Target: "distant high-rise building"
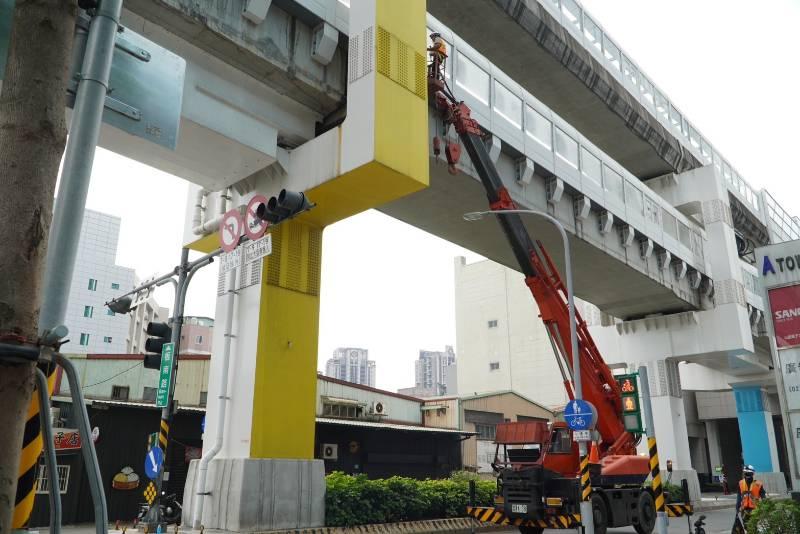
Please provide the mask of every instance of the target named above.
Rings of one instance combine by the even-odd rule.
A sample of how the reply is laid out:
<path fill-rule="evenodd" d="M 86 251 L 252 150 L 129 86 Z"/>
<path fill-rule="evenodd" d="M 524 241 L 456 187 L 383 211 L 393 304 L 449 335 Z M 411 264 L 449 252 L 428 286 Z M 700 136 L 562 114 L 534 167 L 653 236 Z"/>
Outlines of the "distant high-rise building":
<path fill-rule="evenodd" d="M 348 348 L 337 348 L 334 352 L 333 357 L 328 360 L 326 364 L 326 376 L 335 378 L 358 384 L 375 387 L 376 381 L 376 366 L 374 361 L 368 359 L 368 350 L 360 348 Z"/>
<path fill-rule="evenodd" d="M 397 391 L 400 393 L 420 397 L 431 397 L 457 394 L 456 381 L 457 377 L 456 358 L 453 347 L 448 345 L 444 351 L 436 351 L 420 350 L 419 359 L 415 361 L 415 386 L 411 388 L 404 388 Z"/>

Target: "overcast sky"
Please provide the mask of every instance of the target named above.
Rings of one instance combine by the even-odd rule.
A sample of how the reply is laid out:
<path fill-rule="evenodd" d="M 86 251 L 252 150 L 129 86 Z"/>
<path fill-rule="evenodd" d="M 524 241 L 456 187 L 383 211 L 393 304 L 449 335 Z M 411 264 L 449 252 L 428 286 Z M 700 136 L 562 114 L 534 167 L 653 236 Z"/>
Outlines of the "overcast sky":
<path fill-rule="evenodd" d="M 584 6 L 643 71 L 754 187 L 767 187 L 792 215 L 800 214 L 798 195 L 798 126 L 800 122 L 797 89 L 800 85 L 796 37 L 800 22 L 800 0 L 770 0 L 757 3 L 741 1 L 703 1 L 585 0 Z M 377 386 L 392 390 L 413 385 L 413 363 L 420 349 L 439 349 L 454 342 L 453 257 L 465 253 L 472 262 L 479 256 L 376 212 L 367 212 L 327 228 L 324 235 L 323 274 L 319 368 L 337 346 L 366 347 L 377 362 Z M 87 207 L 122 217 L 118 264 L 135 268 L 141 277 L 169 270 L 178 261 L 187 186 L 182 180 L 102 150 L 98 151 Z M 187 314 L 214 316 L 216 269 L 215 264 L 194 277 L 187 303 Z M 171 289 L 163 289 L 156 295 L 162 305 L 172 305 Z"/>

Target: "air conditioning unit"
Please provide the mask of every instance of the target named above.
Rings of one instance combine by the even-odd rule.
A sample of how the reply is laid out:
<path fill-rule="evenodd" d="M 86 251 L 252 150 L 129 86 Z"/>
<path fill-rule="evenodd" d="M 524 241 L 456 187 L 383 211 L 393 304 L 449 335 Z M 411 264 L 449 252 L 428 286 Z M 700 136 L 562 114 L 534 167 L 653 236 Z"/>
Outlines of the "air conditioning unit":
<path fill-rule="evenodd" d="M 322 458 L 326 460 L 338 460 L 338 444 L 322 444 Z"/>
<path fill-rule="evenodd" d="M 370 409 L 370 414 L 377 415 L 386 415 L 385 406 L 382 402 L 376 401 L 371 404 Z"/>

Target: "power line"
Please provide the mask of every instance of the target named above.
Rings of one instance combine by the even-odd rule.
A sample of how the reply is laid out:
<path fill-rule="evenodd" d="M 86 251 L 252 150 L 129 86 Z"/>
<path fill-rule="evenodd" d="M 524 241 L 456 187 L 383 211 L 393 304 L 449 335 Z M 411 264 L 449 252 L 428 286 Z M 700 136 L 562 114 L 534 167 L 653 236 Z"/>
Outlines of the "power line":
<path fill-rule="evenodd" d="M 128 368 L 108 378 L 90 385 L 83 386 L 81 389 L 85 389 L 99 385 L 109 381 L 143 364 L 143 362 L 141 361 Z"/>

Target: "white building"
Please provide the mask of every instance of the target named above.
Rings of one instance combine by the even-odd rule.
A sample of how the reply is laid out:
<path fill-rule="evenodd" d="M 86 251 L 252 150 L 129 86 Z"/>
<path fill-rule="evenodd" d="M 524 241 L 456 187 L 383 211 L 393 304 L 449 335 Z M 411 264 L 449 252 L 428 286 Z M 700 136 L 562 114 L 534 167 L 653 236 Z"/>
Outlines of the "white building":
<path fill-rule="evenodd" d="M 116 314 L 103 305 L 113 298 L 134 288 L 138 280 L 133 269 L 117 265 L 116 259 L 120 227 L 120 218 L 86 209 L 84 216 L 65 320 L 65 324 L 69 330 L 69 343 L 62 348 L 66 352 L 76 354 L 94 353 L 99 354 L 140 353 L 143 348 L 143 331 L 142 320 L 166 320 L 167 310 L 158 306 L 152 298 L 129 316 Z"/>
<path fill-rule="evenodd" d="M 65 321 L 68 328 L 70 341 L 62 350 L 71 353 L 126 353 L 130 322 L 128 317 L 115 314 L 103 305 L 116 295 L 133 288 L 135 283 L 135 273 L 133 269 L 119 266 L 115 263 L 119 236 L 120 218 L 89 210 L 85 210 Z"/>
<path fill-rule="evenodd" d="M 127 348 L 127 352 L 133 354 L 140 354 L 145 352 L 145 343 L 148 337 L 146 329 L 149 322 L 167 322 L 169 318 L 169 309 L 158 305 L 152 297 L 135 308 L 130 314 L 130 319 Z"/>
<path fill-rule="evenodd" d="M 467 264 L 464 257 L 457 257 L 455 261 L 456 347 L 459 357 L 457 374 L 458 389 L 461 394 L 479 394 L 495 391 L 513 391 L 550 408 L 563 406 L 568 399 L 556 361 L 536 304 L 522 274 L 492 261 L 488 260 Z"/>
<path fill-rule="evenodd" d="M 353 383 L 375 387 L 376 381 L 376 368 L 375 361 L 368 359 L 368 350 L 360 348 L 337 348 L 334 352 L 333 357 L 327 361 L 325 375 L 331 377 Z"/>

